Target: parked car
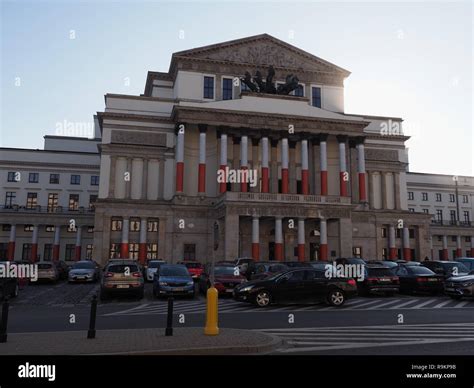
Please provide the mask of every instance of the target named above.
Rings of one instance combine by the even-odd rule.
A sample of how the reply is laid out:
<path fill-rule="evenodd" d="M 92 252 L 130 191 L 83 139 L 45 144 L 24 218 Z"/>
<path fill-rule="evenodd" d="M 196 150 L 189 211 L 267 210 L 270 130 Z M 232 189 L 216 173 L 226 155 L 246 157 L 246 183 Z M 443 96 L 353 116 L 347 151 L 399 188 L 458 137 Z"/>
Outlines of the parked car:
<path fill-rule="evenodd" d="M 376 294 L 382 293 L 386 295 L 392 295 L 399 291 L 399 280 L 398 276 L 394 275 L 391 269 L 383 266 L 367 265 L 365 267 L 365 273 L 364 280 L 357 282 L 359 293 L 363 295 Z"/>
<path fill-rule="evenodd" d="M 310 262 L 292 261 L 284 261 L 279 263 L 286 265 L 288 268 L 292 268 L 311 267 L 311 263 Z M 277 261 L 276 263 L 278 263 Z"/>
<path fill-rule="evenodd" d="M 469 270 L 463 263 L 456 261 L 441 261 L 437 260 L 435 261 L 427 261 L 423 262 L 423 266 L 427 267 L 437 274 L 442 275 L 446 279 L 455 276 L 465 276 L 469 274 Z"/>
<path fill-rule="evenodd" d="M 367 263 L 366 261 L 360 258 L 338 258 L 335 260 L 335 264 L 337 265 L 342 264 L 351 264 L 366 265 Z"/>
<path fill-rule="evenodd" d="M 255 262 L 256 261 L 252 258 L 249 258 L 245 257 L 243 258 L 239 258 L 235 260 L 234 265 L 238 267 L 240 272 L 242 275 L 246 275 L 247 270 L 252 267 Z"/>
<path fill-rule="evenodd" d="M 465 276 L 452 277 L 447 279 L 445 283 L 445 289 L 444 287 L 445 294 L 454 299 L 458 300 L 464 297 L 474 297 L 474 269 L 469 275 Z"/>
<path fill-rule="evenodd" d="M 38 274 L 38 282 L 41 281 L 47 281 L 55 283 L 59 280 L 59 271 L 57 265 L 52 262 L 39 262 L 37 265 L 38 271 L 37 276 Z"/>
<path fill-rule="evenodd" d="M 134 260 L 113 259 L 115 260 L 110 260 L 104 269 L 104 273 L 102 277 L 100 297 L 102 301 L 113 295 L 128 295 L 132 294 L 137 296 L 142 299 L 144 295 L 144 278 L 140 267 Z"/>
<path fill-rule="evenodd" d="M 396 268 L 398 267 L 399 263 L 389 260 L 370 260 L 366 262 L 368 263 L 367 264 L 384 266 L 391 269 Z"/>
<path fill-rule="evenodd" d="M 216 264 L 214 267 L 214 286 L 220 295 L 232 295 L 234 288 L 247 280 L 245 276 L 240 273 L 239 268 L 234 265 L 230 265 Z M 206 293 L 211 284 L 211 274 L 212 266 L 208 265 L 199 278 L 198 284 L 200 292 Z"/>
<path fill-rule="evenodd" d="M 62 280 L 68 279 L 68 275 L 70 268 L 68 264 L 64 261 L 60 260 L 53 263 L 56 265 L 59 275 L 59 279 Z"/>
<path fill-rule="evenodd" d="M 474 269 L 474 258 L 464 257 L 460 258 L 457 258 L 456 261 L 460 262 L 466 266 L 466 267 L 469 271 L 473 271 Z"/>
<path fill-rule="evenodd" d="M 18 296 L 19 292 L 19 279 L 16 277 L 1 276 L 0 279 L 0 300 L 4 300 L 6 296 L 7 297 L 14 298 Z M 2 272 L 6 272 L 7 270 L 6 266 L 7 262 L 4 261 L 0 262 L 0 266 L 3 266 Z"/>
<path fill-rule="evenodd" d="M 186 266 L 179 264 L 164 264 L 160 266 L 155 274 L 153 282 L 153 293 L 156 298 L 172 295 L 179 295 L 194 298 L 195 294 L 195 284 Z"/>
<path fill-rule="evenodd" d="M 195 261 L 183 261 L 177 263 L 180 264 L 185 265 L 194 281 L 197 281 L 202 273 L 204 269 L 204 267 L 202 263 Z"/>
<path fill-rule="evenodd" d="M 423 263 L 421 263 L 417 261 L 398 260 L 396 262 L 397 264 L 412 265 L 418 266 L 422 264 Z"/>
<path fill-rule="evenodd" d="M 279 273 L 262 280 L 254 280 L 237 286 L 234 290 L 234 299 L 238 301 L 253 303 L 260 307 L 266 307 L 275 303 L 315 303 L 323 301 L 333 306 L 342 306 L 347 298 L 351 297 L 357 294 L 357 288 L 355 279 L 341 278 L 334 278 L 328 279 L 325 275 L 325 271 L 318 270 L 311 268 L 295 268 Z"/>
<path fill-rule="evenodd" d="M 435 273 L 428 268 L 423 266 L 418 266 L 402 264 L 396 268 L 395 273 L 399 278 L 400 288 L 400 293 L 428 293 L 435 294 L 443 291 L 443 277 Z"/>
<path fill-rule="evenodd" d="M 268 262 L 259 262 L 255 264 L 253 268 L 251 273 L 246 275 L 250 275 L 250 280 L 264 279 L 277 273 L 287 270 L 289 268 L 285 264 L 279 263 L 275 263 L 273 260 Z"/>
<path fill-rule="evenodd" d="M 153 259 L 148 261 L 147 265 L 145 267 L 145 279 L 150 282 L 152 282 L 154 278 L 154 276 L 158 269 L 160 265 L 166 264 L 167 263 L 163 260 L 162 260 Z"/>
<path fill-rule="evenodd" d="M 95 282 L 99 280 L 101 272 L 99 265 L 95 262 L 90 260 L 86 260 L 82 261 L 79 261 L 73 264 L 70 269 L 68 273 L 68 283 L 81 282 Z"/>

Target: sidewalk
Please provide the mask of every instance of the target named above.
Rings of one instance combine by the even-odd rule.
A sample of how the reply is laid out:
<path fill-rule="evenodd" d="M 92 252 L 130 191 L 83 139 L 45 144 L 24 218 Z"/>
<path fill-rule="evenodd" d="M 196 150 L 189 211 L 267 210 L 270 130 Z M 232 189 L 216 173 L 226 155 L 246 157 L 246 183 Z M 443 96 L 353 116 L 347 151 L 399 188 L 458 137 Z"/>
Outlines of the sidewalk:
<path fill-rule="evenodd" d="M 283 343 L 278 337 L 250 330 L 230 329 L 220 329 L 219 336 L 207 336 L 203 334 L 203 328 L 174 328 L 174 336 L 168 337 L 164 336 L 165 328 L 155 329 L 98 330 L 95 339 L 87 339 L 87 331 L 48 332 L 8 334 L 8 343 L 0 343 L 0 355 L 110 355 L 114 354 L 131 355 L 199 355 L 254 354 L 271 352 Z"/>

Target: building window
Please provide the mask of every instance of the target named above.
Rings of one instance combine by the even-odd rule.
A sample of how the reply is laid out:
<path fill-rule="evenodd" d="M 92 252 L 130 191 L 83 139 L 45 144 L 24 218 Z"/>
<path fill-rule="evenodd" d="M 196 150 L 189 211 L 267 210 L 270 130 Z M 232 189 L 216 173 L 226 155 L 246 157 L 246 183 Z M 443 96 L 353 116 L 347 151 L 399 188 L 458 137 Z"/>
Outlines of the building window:
<path fill-rule="evenodd" d="M 204 93 L 203 97 L 209 99 L 214 99 L 214 77 L 206 76 L 204 76 Z"/>
<path fill-rule="evenodd" d="M 408 200 L 414 200 L 414 193 L 412 192 L 408 192 Z"/>
<path fill-rule="evenodd" d="M 132 259 L 136 260 L 138 259 L 139 245 L 138 243 L 130 243 L 129 246 L 129 257 Z"/>
<path fill-rule="evenodd" d="M 18 172 L 8 172 L 8 182 L 16 182 L 20 181 L 20 176 L 22 175 Z"/>
<path fill-rule="evenodd" d="M 388 249 L 386 248 L 382 248 L 382 258 L 383 260 L 387 260 L 388 258 Z"/>
<path fill-rule="evenodd" d="M 129 230 L 132 232 L 139 232 L 140 230 L 140 220 L 135 219 L 131 219 L 129 223 Z"/>
<path fill-rule="evenodd" d="M 469 224 L 470 222 L 470 215 L 469 211 L 463 211 L 464 223 Z"/>
<path fill-rule="evenodd" d="M 312 87 L 312 106 L 316 107 L 321 108 L 321 88 L 319 87 Z"/>
<path fill-rule="evenodd" d="M 39 181 L 39 173 L 29 173 L 29 183 L 38 183 Z"/>
<path fill-rule="evenodd" d="M 441 202 L 442 200 L 442 194 L 440 193 L 436 193 L 436 200 L 437 202 Z"/>
<path fill-rule="evenodd" d="M 151 244 L 147 244 L 147 259 L 149 260 L 158 258 L 158 244 L 154 243 L 149 243 Z"/>
<path fill-rule="evenodd" d="M 43 260 L 46 261 L 51 261 L 52 259 L 52 244 L 48 243 L 49 244 L 45 244 L 44 247 Z"/>
<path fill-rule="evenodd" d="M 437 209 L 436 212 L 436 220 L 441 223 L 442 223 L 443 219 L 443 210 L 441 209 Z"/>
<path fill-rule="evenodd" d="M 122 229 L 122 220 L 120 219 L 112 219 L 111 222 L 111 231 L 121 231 Z"/>
<path fill-rule="evenodd" d="M 110 259 L 119 258 L 120 258 L 120 250 L 121 244 L 117 243 L 112 243 L 110 247 Z"/>
<path fill-rule="evenodd" d="M 222 81 L 222 99 L 225 100 L 231 100 L 233 97 L 233 80 L 230 78 L 224 78 Z"/>
<path fill-rule="evenodd" d="M 32 245 L 31 243 L 24 243 L 22 249 L 22 260 L 27 261 L 31 261 L 32 255 L 31 257 Z"/>
<path fill-rule="evenodd" d="M 3 224 L 2 227 L 2 231 L 11 231 L 11 224 Z"/>
<path fill-rule="evenodd" d="M 27 232 L 32 232 L 34 228 L 34 226 L 30 224 L 25 224 L 24 227 L 24 231 Z"/>
<path fill-rule="evenodd" d="M 429 214 L 429 209 L 422 209 L 423 213 L 428 214 Z"/>
<path fill-rule="evenodd" d="M 456 242 L 457 241 L 457 237 L 455 236 L 451 236 L 451 240 L 452 242 Z"/>
<path fill-rule="evenodd" d="M 414 239 L 415 237 L 415 229 L 409 229 L 409 237 L 410 239 Z"/>
<path fill-rule="evenodd" d="M 148 221 L 148 225 L 147 230 L 149 232 L 157 232 L 158 230 L 158 221 L 154 220 L 150 220 L 152 221 Z"/>
<path fill-rule="evenodd" d="M 55 226 L 53 225 L 46 225 L 45 227 L 45 231 L 48 232 L 54 232 L 55 230 Z"/>
<path fill-rule="evenodd" d="M 69 210 L 73 211 L 78 210 L 79 204 L 79 194 L 70 194 L 69 199 Z"/>
<path fill-rule="evenodd" d="M 463 195 L 462 198 L 462 202 L 464 203 L 468 203 L 468 195 Z"/>
<path fill-rule="evenodd" d="M 10 208 L 14 205 L 16 196 L 16 192 L 6 192 L 5 203 L 5 208 Z"/>
<path fill-rule="evenodd" d="M 450 220 L 451 224 L 454 224 L 455 223 L 457 219 L 456 214 L 456 210 L 450 210 Z"/>
<path fill-rule="evenodd" d="M 465 242 L 471 242 L 471 237 L 470 236 L 466 236 L 465 238 Z"/>
<path fill-rule="evenodd" d="M 80 184 L 80 180 L 81 176 L 79 175 L 71 175 L 70 184 L 73 185 L 78 185 Z"/>
<path fill-rule="evenodd" d="M 75 257 L 75 244 L 66 244 L 65 251 L 65 261 L 70 261 L 74 259 Z"/>
<path fill-rule="evenodd" d="M 381 236 L 382 238 L 386 238 L 387 236 L 387 229 L 386 227 L 382 227 L 381 230 Z"/>
<path fill-rule="evenodd" d="M 416 209 L 412 208 L 407 209 L 410 211 L 408 212 L 415 212 L 415 210 Z"/>
<path fill-rule="evenodd" d="M 184 252 L 183 259 L 186 260 L 195 260 L 196 258 L 196 245 L 194 244 L 184 244 Z"/>
<path fill-rule="evenodd" d="M 92 260 L 93 256 L 93 244 L 87 244 L 86 247 L 86 259 L 91 260 Z"/>
<path fill-rule="evenodd" d="M 360 247 L 353 247 L 353 257 L 360 258 L 362 257 L 362 248 Z"/>
<path fill-rule="evenodd" d="M 36 208 L 37 204 L 37 193 L 30 192 L 28 193 L 27 194 L 27 199 L 26 208 L 28 209 L 32 209 Z"/>
<path fill-rule="evenodd" d="M 95 210 L 95 202 L 97 201 L 98 195 L 92 195 L 92 193 L 89 197 L 89 206 L 90 210 Z"/>
<path fill-rule="evenodd" d="M 304 86 L 300 84 L 299 84 L 294 91 L 294 95 L 298 97 L 304 97 Z"/>
<path fill-rule="evenodd" d="M 422 201 L 428 201 L 428 193 L 424 192 L 422 194 Z"/>
<path fill-rule="evenodd" d="M 401 228 L 397 228 L 396 230 L 395 228 L 395 232 L 396 238 L 401 238 L 402 233 L 402 229 Z"/>
<path fill-rule="evenodd" d="M 59 184 L 60 175 L 58 174 L 50 174 L 50 184 Z"/>
<path fill-rule="evenodd" d="M 48 212 L 53 212 L 57 209 L 58 205 L 58 193 L 49 193 L 48 196 L 48 201 L 47 208 Z"/>
<path fill-rule="evenodd" d="M 455 195 L 453 194 L 449 194 L 449 200 L 452 204 L 453 203 L 455 202 Z"/>
<path fill-rule="evenodd" d="M 89 233 L 93 233 L 94 231 L 94 226 L 89 225 L 88 227 L 87 225 L 87 232 Z"/>
<path fill-rule="evenodd" d="M 91 186 L 98 186 L 99 184 L 99 176 L 97 176 L 93 175 L 92 177 L 91 175 Z"/>

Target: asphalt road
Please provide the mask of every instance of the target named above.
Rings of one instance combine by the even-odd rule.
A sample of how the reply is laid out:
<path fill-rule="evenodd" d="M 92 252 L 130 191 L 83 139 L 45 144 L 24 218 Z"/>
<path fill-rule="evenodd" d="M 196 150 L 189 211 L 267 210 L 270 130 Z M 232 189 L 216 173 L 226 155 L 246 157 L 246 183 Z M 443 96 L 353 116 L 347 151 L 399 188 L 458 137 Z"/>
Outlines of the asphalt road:
<path fill-rule="evenodd" d="M 282 354 L 309 354 L 360 355 L 387 354 L 412 355 L 417 354 L 474 355 L 474 300 L 455 301 L 443 296 L 416 296 L 396 295 L 392 297 L 358 297 L 350 300 L 341 308 L 329 307 L 323 304 L 274 306 L 264 309 L 236 302 L 229 298 L 219 298 L 219 327 L 261 330 L 285 338 L 285 345 L 275 353 Z M 61 282 L 55 285 L 39 285 L 27 286 L 16 300 L 12 300 L 9 321 L 9 333 L 76 330 L 87 330 L 89 322 L 90 301 L 99 286 L 88 284 L 73 285 Z M 166 327 L 167 301 L 154 299 L 151 294 L 151 285 L 147 284 L 145 298 L 141 300 L 130 298 L 114 299 L 98 305 L 97 329 L 112 329 Z M 200 296 L 193 300 L 176 299 L 174 309 L 174 326 L 205 327 L 205 298 Z"/>

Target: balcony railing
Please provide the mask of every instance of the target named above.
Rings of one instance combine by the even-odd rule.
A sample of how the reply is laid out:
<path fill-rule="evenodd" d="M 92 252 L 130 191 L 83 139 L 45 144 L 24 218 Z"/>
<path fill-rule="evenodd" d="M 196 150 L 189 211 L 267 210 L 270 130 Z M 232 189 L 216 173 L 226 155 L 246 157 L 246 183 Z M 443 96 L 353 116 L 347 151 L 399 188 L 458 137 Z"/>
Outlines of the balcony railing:
<path fill-rule="evenodd" d="M 65 208 L 61 206 L 50 207 L 48 206 L 42 206 L 38 205 L 33 207 L 29 207 L 17 205 L 13 205 L 9 206 L 0 206 L 0 212 L 4 212 L 15 213 L 13 212 L 22 213 L 35 213 L 66 214 L 75 214 L 94 213 L 95 210 L 94 207 L 79 207 L 76 209 Z"/>
<path fill-rule="evenodd" d="M 314 204 L 338 204 L 351 205 L 351 197 L 330 196 L 310 195 L 288 194 L 264 193 L 240 192 L 226 192 L 221 198 L 222 200 L 233 201 L 265 202 L 266 203 L 270 202 L 289 203 Z"/>
<path fill-rule="evenodd" d="M 432 220 L 432 225 L 437 226 L 453 226 L 468 227 L 472 226 L 472 221 L 466 221 L 448 220 Z"/>

